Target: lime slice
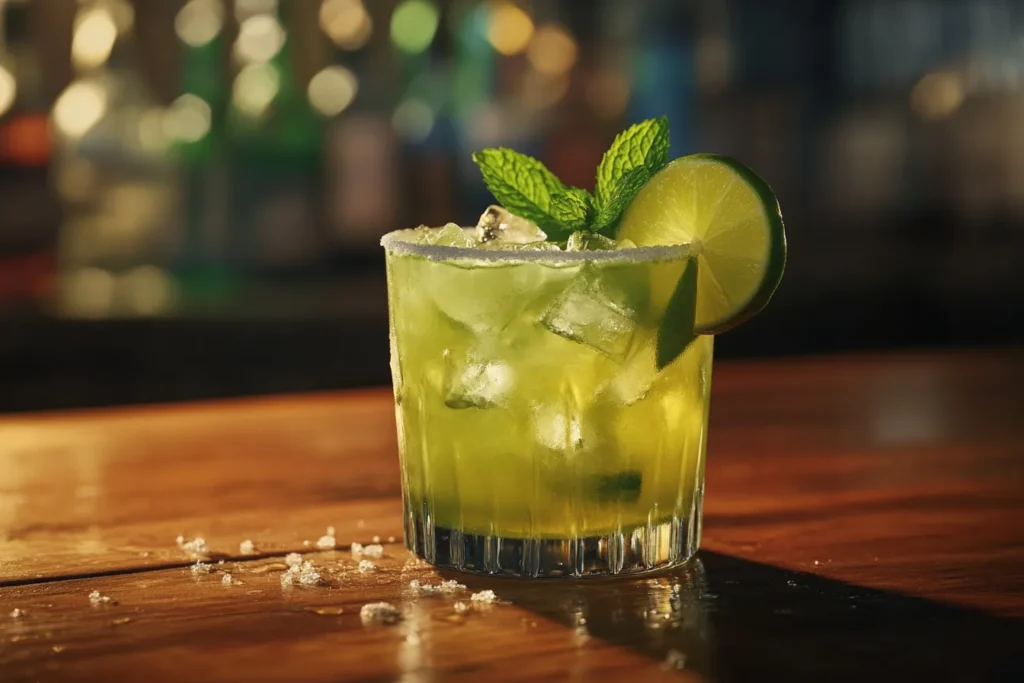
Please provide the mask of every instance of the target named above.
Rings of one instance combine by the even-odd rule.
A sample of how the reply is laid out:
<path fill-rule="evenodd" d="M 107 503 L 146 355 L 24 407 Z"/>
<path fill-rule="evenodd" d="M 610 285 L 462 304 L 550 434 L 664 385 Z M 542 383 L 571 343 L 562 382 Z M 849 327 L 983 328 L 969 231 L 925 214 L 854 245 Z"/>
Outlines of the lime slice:
<path fill-rule="evenodd" d="M 628 239 L 640 246 L 692 244 L 698 261 L 697 296 L 694 331 L 701 334 L 719 333 L 735 327 L 759 312 L 767 303 L 781 280 L 786 260 L 786 242 L 783 223 L 778 203 L 768 184 L 749 168 L 731 158 L 710 154 L 696 154 L 674 160 L 646 183 L 633 200 L 622 219 L 617 234 L 619 240 Z"/>

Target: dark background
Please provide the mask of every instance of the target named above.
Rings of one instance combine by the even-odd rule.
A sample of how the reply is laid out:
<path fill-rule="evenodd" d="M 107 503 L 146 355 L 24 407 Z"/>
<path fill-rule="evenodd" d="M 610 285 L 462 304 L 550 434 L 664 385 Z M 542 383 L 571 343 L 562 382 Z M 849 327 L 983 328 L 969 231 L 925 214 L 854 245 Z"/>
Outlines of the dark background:
<path fill-rule="evenodd" d="M 1024 325 L 1024 3 L 1013 0 L 586 0 L 499 2 L 412 0 L 135 0 L 10 0 L 3 5 L 0 84 L 0 412 L 349 387 L 389 382 L 386 303 L 380 235 L 396 227 L 474 221 L 490 200 L 468 158 L 473 149 L 503 144 L 539 156 L 567 182 L 588 187 L 601 153 L 619 129 L 637 119 L 668 114 L 675 155 L 707 150 L 736 156 L 760 172 L 776 190 L 786 219 L 790 250 L 786 278 L 765 313 L 715 342 L 718 358 L 872 350 L 1008 346 L 1021 342 Z"/>

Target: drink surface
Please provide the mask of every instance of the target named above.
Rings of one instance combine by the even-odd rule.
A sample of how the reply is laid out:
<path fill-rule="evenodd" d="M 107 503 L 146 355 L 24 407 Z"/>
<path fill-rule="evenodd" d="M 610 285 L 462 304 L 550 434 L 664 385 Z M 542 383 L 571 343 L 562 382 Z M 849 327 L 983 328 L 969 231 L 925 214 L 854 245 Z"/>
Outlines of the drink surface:
<path fill-rule="evenodd" d="M 403 488 L 407 508 L 436 526 L 482 536 L 525 539 L 562 539 L 627 534 L 638 528 L 669 523 L 699 537 L 713 337 L 700 335 L 674 362 L 658 371 L 655 360 L 656 336 L 674 285 L 691 262 L 684 248 L 541 254 L 409 247 L 400 234 L 386 238 L 393 369 Z"/>

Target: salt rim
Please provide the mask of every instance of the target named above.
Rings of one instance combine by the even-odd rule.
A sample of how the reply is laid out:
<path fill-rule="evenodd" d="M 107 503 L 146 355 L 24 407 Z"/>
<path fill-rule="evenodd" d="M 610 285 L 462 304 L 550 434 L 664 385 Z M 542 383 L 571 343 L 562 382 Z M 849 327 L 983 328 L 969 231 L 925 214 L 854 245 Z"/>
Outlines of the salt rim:
<path fill-rule="evenodd" d="M 570 252 L 549 250 L 498 250 L 432 245 L 411 242 L 402 238 L 415 233 L 413 229 L 393 231 L 384 235 L 380 243 L 390 253 L 402 256 L 419 256 L 435 261 L 465 261 L 509 264 L 534 262 L 549 265 L 600 262 L 631 263 L 669 261 L 694 255 L 697 251 L 692 244 L 639 247 L 608 251 L 574 251 Z M 437 230 L 441 228 L 427 228 Z"/>

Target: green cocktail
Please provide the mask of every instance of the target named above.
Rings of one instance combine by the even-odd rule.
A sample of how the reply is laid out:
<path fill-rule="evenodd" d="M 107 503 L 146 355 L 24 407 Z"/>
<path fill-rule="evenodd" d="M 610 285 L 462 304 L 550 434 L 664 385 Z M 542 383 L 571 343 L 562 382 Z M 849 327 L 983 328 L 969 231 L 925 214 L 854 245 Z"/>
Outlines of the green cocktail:
<path fill-rule="evenodd" d="M 396 410 L 408 547 L 431 563 L 461 570 L 520 576 L 588 576 L 648 571 L 687 561 L 699 546 L 712 360 L 713 336 L 699 334 L 699 317 L 710 310 L 697 294 L 709 252 L 698 236 L 670 244 L 637 247 L 637 224 L 651 219 L 633 214 L 644 205 L 638 199 L 617 223 L 618 237 L 628 230 L 634 237 L 617 241 L 580 230 L 559 244 L 535 226 L 495 208 L 486 213 L 477 229 L 425 228 L 395 232 L 385 236 Z M 647 183 L 654 187 L 671 167 Z"/>

